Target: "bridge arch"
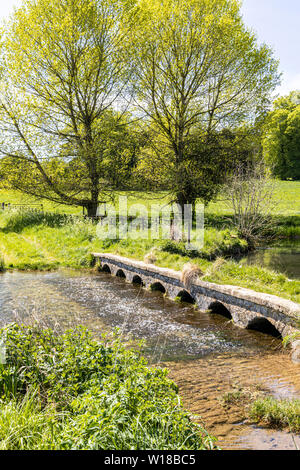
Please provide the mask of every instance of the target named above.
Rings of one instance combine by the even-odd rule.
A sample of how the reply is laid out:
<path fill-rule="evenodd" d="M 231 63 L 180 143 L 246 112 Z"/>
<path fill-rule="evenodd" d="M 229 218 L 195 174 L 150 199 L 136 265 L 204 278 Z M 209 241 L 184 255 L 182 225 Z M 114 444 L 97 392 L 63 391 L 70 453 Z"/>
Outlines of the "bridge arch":
<path fill-rule="evenodd" d="M 142 286 L 144 286 L 144 283 L 142 279 L 139 275 L 134 275 L 132 279 L 132 283 L 135 284 Z"/>
<path fill-rule="evenodd" d="M 123 270 L 122 269 L 118 269 L 116 273 L 116 277 L 117 277 L 121 278 L 126 279 L 126 276 Z"/>
<path fill-rule="evenodd" d="M 111 274 L 111 270 L 108 264 L 104 264 L 101 268 L 102 271 L 107 273 Z"/>
<path fill-rule="evenodd" d="M 197 303 L 196 302 L 196 301 L 191 295 L 188 291 L 184 290 L 181 290 L 177 295 L 177 299 L 178 299 L 182 302 L 193 304 Z"/>
<path fill-rule="evenodd" d="M 166 290 L 162 283 L 158 282 L 155 282 L 150 285 L 151 292 L 152 291 L 158 291 L 162 293 L 166 293 Z"/>
<path fill-rule="evenodd" d="M 246 328 L 250 330 L 258 331 L 262 333 L 264 333 L 279 339 L 282 338 L 282 335 L 278 329 L 267 319 L 263 317 L 255 317 L 254 319 L 250 320 Z"/>
<path fill-rule="evenodd" d="M 230 312 L 221 302 L 215 301 L 216 302 L 212 302 L 208 307 L 208 310 L 212 313 L 221 315 L 229 319 L 232 319 L 232 316 Z"/>

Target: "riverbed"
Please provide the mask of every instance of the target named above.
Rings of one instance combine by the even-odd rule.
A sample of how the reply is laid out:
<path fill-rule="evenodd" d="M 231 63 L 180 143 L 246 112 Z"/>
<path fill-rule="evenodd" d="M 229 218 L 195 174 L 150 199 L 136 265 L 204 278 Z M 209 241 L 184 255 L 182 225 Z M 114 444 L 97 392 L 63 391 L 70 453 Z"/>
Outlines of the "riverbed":
<path fill-rule="evenodd" d="M 144 340 L 143 351 L 151 364 L 169 368 L 171 377 L 177 382 L 184 405 L 192 412 L 196 421 L 203 422 L 208 431 L 218 438 L 218 445 L 226 449 L 295 449 L 300 446 L 300 437 L 289 433 L 264 429 L 247 422 L 239 406 L 224 407 L 224 394 L 233 389 L 262 389 L 267 393 L 279 398 L 300 397 L 300 367 L 292 363 L 288 352 L 282 348 L 281 341 L 259 332 L 241 329 L 224 317 L 199 311 L 193 305 L 171 301 L 158 292 L 151 292 L 104 273 L 61 270 L 49 273 L 32 273 L 6 272 L 0 276 L 1 326 L 13 321 L 29 324 L 36 321 L 59 332 L 79 324 L 87 326 L 97 337 L 118 327 L 125 339 Z"/>

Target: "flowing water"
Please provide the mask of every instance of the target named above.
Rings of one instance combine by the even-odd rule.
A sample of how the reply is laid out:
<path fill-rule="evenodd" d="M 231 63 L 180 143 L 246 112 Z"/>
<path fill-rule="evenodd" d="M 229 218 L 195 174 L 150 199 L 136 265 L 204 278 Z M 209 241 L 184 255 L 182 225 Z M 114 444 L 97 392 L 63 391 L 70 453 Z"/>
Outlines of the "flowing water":
<path fill-rule="evenodd" d="M 195 415 L 195 420 L 203 421 L 208 431 L 218 437 L 218 444 L 224 449 L 293 449 L 300 446 L 300 437 L 284 432 L 266 430 L 246 422 L 240 407 L 234 406 L 227 408 L 222 401 L 223 394 L 239 386 L 245 390 L 264 389 L 270 396 L 291 398 L 300 396 L 300 367 L 291 362 L 288 352 L 282 349 L 281 341 L 258 332 L 240 329 L 227 319 L 220 316 L 201 312 L 189 304 L 177 303 L 167 299 L 160 293 L 150 292 L 104 273 L 77 272 L 66 270 L 50 273 L 6 273 L 0 276 L 0 324 L 4 325 L 12 321 L 30 322 L 35 319 L 45 325 L 60 330 L 80 324 L 86 326 L 97 336 L 118 326 L 124 335 L 130 334 L 132 338 L 145 340 L 144 353 L 152 364 L 169 367 L 171 377 L 177 382 L 184 405 Z"/>

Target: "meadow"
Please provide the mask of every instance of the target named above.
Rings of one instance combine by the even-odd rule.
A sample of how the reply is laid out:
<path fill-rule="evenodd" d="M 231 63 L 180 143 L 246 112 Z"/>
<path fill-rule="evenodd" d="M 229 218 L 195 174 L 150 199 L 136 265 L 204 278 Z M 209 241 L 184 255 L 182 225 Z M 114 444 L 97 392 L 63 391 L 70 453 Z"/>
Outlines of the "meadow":
<path fill-rule="evenodd" d="M 274 215 L 281 216 L 300 216 L 300 181 L 282 181 L 276 180 L 274 183 L 275 188 L 274 193 L 274 198 L 276 205 L 274 211 Z M 82 212 L 82 208 L 54 203 L 45 199 L 38 200 L 34 197 L 12 190 L 0 189 L 0 204 L 3 202 L 9 202 L 13 204 L 43 204 L 45 211 L 80 215 Z M 116 193 L 116 201 L 119 195 L 127 196 L 129 201 L 129 206 L 136 203 L 142 203 L 149 207 L 153 204 L 167 201 L 166 194 L 162 192 L 157 194 L 145 192 L 127 192 Z M 225 200 L 220 193 L 217 200 L 209 204 L 206 209 L 207 214 L 224 215 L 233 213 L 231 208 L 226 205 Z"/>
<path fill-rule="evenodd" d="M 181 270 L 186 263 L 191 261 L 199 267 L 203 273 L 203 279 L 208 281 L 251 288 L 257 291 L 269 293 L 300 302 L 300 280 L 290 280 L 283 274 L 253 265 L 249 266 L 240 264 L 233 256 L 247 252 L 247 243 L 239 237 L 231 222 L 232 211 L 220 195 L 219 200 L 208 205 L 205 210 L 204 248 L 199 251 L 193 252 L 186 250 L 183 244 L 171 241 L 146 239 L 102 240 L 97 237 L 97 226 L 95 222 L 82 218 L 82 209 L 54 204 L 48 201 L 39 201 L 16 192 L 0 190 L 0 201 L 13 204 L 26 204 L 43 203 L 44 212 L 13 209 L 0 211 L 0 249 L 3 268 L 25 270 L 51 270 L 63 267 L 82 268 L 90 268 L 91 260 L 90 252 L 110 252 L 141 260 L 150 253 L 155 262 L 159 266 Z M 275 199 L 277 203 L 273 216 L 276 221 L 276 242 L 283 242 L 297 239 L 300 234 L 300 182 L 278 182 L 276 184 Z M 149 207 L 153 203 L 160 204 L 167 199 L 165 194 L 127 193 L 129 207 L 137 203 L 142 203 Z"/>

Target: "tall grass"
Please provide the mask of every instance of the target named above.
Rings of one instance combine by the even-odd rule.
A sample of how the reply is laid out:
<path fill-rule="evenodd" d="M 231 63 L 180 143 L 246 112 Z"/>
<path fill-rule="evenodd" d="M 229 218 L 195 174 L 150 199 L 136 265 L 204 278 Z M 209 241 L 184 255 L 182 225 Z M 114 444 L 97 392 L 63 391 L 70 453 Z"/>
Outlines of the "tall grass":
<path fill-rule="evenodd" d="M 249 414 L 251 419 L 255 420 L 257 422 L 263 423 L 269 426 L 282 429 L 287 428 L 292 432 L 300 432 L 300 400 L 296 399 L 290 400 L 278 400 L 271 397 L 257 399 L 251 406 Z"/>
<path fill-rule="evenodd" d="M 170 240 L 134 239 L 129 238 L 121 240 L 106 239 L 102 240 L 97 237 L 97 225 L 93 222 L 78 216 L 36 213 L 29 211 L 16 212 L 12 211 L 0 214 L 0 248 L 3 258 L 2 267 L 26 270 L 49 270 L 61 267 L 88 268 L 91 262 L 90 252 L 108 252 L 144 261 L 146 255 L 155 250 L 156 265 L 179 270 L 192 258 L 195 265 L 204 272 L 204 279 L 215 283 L 236 285 L 253 289 L 257 291 L 273 294 L 300 302 L 300 281 L 296 280 L 291 281 L 282 274 L 256 266 L 248 266 L 232 260 L 229 256 L 247 251 L 247 243 L 238 237 L 236 231 L 227 228 L 223 229 L 207 226 L 205 230 L 204 247 L 200 250 L 187 250 L 184 243 L 178 243 Z M 213 261 L 221 257 L 227 261 L 216 269 L 212 267 Z"/>
<path fill-rule="evenodd" d="M 34 449 L 55 448 L 55 436 L 61 432 L 64 420 L 64 414 L 57 412 L 53 406 L 42 409 L 40 400 L 36 391 L 33 391 L 29 394 L 25 395 L 23 399 L 18 401 L 13 399 L 9 401 L 0 400 L 0 450 L 30 450 Z"/>
<path fill-rule="evenodd" d="M 73 216 L 63 214 L 59 213 L 45 213 L 40 211 L 32 210 L 27 210 L 13 209 L 3 213 L 1 217 L 5 220 L 6 224 L 3 230 L 6 232 L 13 232 L 20 233 L 27 227 L 37 226 L 42 225 L 50 227 L 58 227 L 64 225 L 67 221 L 72 219 Z"/>

